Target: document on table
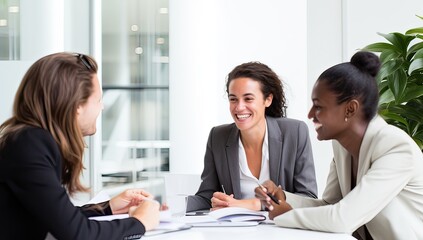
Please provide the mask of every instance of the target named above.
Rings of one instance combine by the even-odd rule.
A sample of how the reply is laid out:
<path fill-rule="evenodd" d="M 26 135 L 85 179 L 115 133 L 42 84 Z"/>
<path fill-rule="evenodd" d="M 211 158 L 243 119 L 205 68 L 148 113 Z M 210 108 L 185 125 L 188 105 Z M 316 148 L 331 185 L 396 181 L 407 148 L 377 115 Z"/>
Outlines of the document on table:
<path fill-rule="evenodd" d="M 146 237 L 171 232 L 185 230 L 191 228 L 192 226 L 183 222 L 175 221 L 172 220 L 171 215 L 169 211 L 161 211 L 160 214 L 160 222 L 158 226 L 154 229 L 146 232 L 144 236 Z M 127 214 L 117 214 L 115 215 L 110 215 L 102 216 L 90 217 L 89 219 L 93 220 L 102 221 L 109 221 L 117 219 L 122 219 L 127 218 L 130 216 Z"/>
<path fill-rule="evenodd" d="M 196 214 L 188 215 L 181 218 L 179 220 L 195 227 L 212 227 L 235 226 L 257 226 L 259 223 L 268 219 L 268 213 L 263 211 L 255 211 L 243 208 L 235 207 L 228 207 L 213 211 L 212 211 L 207 214 L 203 214 L 199 215 Z"/>

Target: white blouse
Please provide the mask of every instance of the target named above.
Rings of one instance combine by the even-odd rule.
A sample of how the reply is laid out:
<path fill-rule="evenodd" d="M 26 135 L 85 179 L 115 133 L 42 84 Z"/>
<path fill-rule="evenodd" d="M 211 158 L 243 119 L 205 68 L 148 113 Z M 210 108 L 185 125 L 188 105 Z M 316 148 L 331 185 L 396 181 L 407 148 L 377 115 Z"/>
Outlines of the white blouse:
<path fill-rule="evenodd" d="M 255 194 L 254 189 L 258 186 L 258 182 L 262 183 L 270 178 L 269 167 L 269 154 L 268 141 L 268 137 L 267 122 L 266 127 L 264 139 L 262 147 L 262 156 L 261 169 L 260 174 L 258 179 L 252 174 L 248 166 L 245 150 L 242 143 L 241 138 L 239 138 L 239 159 L 240 177 L 241 199 L 248 199 L 255 198 Z"/>

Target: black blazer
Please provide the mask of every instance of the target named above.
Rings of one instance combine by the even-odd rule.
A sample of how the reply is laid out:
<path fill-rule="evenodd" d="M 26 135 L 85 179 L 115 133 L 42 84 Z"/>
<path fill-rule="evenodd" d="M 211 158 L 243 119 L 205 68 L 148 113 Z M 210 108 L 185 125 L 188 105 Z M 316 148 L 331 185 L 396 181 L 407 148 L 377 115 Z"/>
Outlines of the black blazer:
<path fill-rule="evenodd" d="M 100 205 L 100 211 L 92 210 L 87 206 L 79 208 L 72 204 L 65 189 L 61 183 L 62 160 L 58 146 L 49 132 L 43 129 L 28 127 L 11 139 L 7 141 L 5 146 L 0 151 L 0 239 L 44 239 L 49 231 L 56 239 L 129 239 L 140 238 L 145 232 L 144 225 L 134 218 L 100 222 L 88 219 L 88 216 L 112 214 L 107 202 Z"/>
<path fill-rule="evenodd" d="M 268 132 L 269 160 L 270 178 L 276 185 L 280 185 L 287 191 L 315 198 L 317 197 L 317 188 L 312 150 L 307 126 L 304 122 L 292 119 L 284 118 L 274 118 L 266 116 Z M 187 211 L 192 211 L 211 208 L 211 204 L 210 200 L 214 192 L 221 191 L 221 185 L 224 185 L 227 194 L 234 194 L 234 198 L 241 199 L 240 172 L 238 160 L 238 148 L 239 130 L 234 123 L 215 127 L 211 129 L 208 140 L 204 161 L 204 169 L 201 176 L 202 182 L 197 193 L 193 196 L 189 196 L 187 200 Z"/>

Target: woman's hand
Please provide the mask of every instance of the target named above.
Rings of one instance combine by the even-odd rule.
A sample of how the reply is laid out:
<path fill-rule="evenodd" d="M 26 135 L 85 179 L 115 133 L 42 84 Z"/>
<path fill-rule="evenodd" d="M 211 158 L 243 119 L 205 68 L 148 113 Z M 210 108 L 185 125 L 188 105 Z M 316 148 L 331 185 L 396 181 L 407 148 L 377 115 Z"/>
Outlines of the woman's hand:
<path fill-rule="evenodd" d="M 212 199 L 211 197 L 211 202 L 212 208 L 210 209 L 211 211 L 219 209 L 226 207 L 241 207 L 253 210 L 261 210 L 261 205 L 259 200 L 257 199 L 246 199 L 240 200 L 233 198 L 233 194 L 229 195 L 226 194 L 221 192 L 214 192 Z"/>
<path fill-rule="evenodd" d="M 269 180 L 265 182 L 260 186 L 255 188 L 255 195 L 266 208 L 269 209 L 269 218 L 272 219 L 277 216 L 282 214 L 292 209 L 292 207 L 285 201 L 286 197 L 280 185 L 276 186 L 272 181 Z M 279 204 L 275 203 L 267 194 L 271 194 L 273 196 L 277 199 Z"/>
<path fill-rule="evenodd" d="M 114 197 L 109 201 L 110 207 L 112 211 L 113 214 L 119 214 L 128 213 L 130 207 L 134 206 L 138 206 L 138 205 L 146 200 L 151 200 L 153 199 L 153 195 L 146 191 L 141 189 L 129 189 Z"/>
<path fill-rule="evenodd" d="M 137 206 L 132 206 L 129 211 L 129 216 L 134 217 L 140 221 L 144 226 L 146 230 L 147 231 L 151 230 L 158 226 L 160 218 L 160 215 L 159 211 L 160 205 L 157 201 L 153 200 L 145 200 L 142 202 Z"/>

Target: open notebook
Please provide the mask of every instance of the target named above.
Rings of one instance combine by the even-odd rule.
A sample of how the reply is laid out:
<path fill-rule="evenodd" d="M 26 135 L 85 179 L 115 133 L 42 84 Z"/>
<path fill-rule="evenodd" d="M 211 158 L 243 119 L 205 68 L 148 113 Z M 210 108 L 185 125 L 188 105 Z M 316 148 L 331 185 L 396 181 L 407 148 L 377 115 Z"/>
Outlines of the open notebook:
<path fill-rule="evenodd" d="M 180 221 L 184 222 L 195 227 L 206 227 L 239 226 L 255 226 L 259 224 L 259 222 L 265 221 L 268 217 L 268 213 L 264 211 L 255 211 L 244 208 L 234 207 L 228 207 L 213 211 L 212 211 L 207 214 L 187 214 L 187 216 L 182 217 Z"/>

